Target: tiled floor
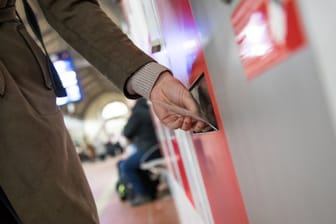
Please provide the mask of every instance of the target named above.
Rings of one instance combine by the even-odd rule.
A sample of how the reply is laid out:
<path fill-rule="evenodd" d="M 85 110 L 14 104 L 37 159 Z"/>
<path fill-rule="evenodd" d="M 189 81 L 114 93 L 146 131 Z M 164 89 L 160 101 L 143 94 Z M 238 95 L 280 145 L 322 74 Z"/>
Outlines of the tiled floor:
<path fill-rule="evenodd" d="M 173 200 L 169 195 L 161 198 L 153 202 L 137 207 L 132 207 L 126 202 L 121 202 L 118 197 L 115 191 L 115 184 L 117 177 L 116 162 L 119 160 L 116 158 L 108 158 L 107 160 L 90 163 L 82 163 L 87 176 L 95 198 L 97 206 L 101 224 L 173 224 L 177 224 L 179 223 Z"/>

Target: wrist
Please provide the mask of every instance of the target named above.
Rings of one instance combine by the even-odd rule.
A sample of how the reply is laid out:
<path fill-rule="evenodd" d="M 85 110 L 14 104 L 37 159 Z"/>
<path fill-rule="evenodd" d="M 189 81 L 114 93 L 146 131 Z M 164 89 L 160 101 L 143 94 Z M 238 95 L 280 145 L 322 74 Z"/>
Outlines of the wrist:
<path fill-rule="evenodd" d="M 157 81 L 160 76 L 167 71 L 169 69 L 155 62 L 152 62 L 147 64 L 140 69 L 130 78 L 126 84 L 124 89 L 125 95 L 129 98 L 137 98 L 140 96 L 142 96 L 148 99 L 150 98 L 150 94 L 152 90 L 153 87 Z"/>
<path fill-rule="evenodd" d="M 157 91 L 163 89 L 160 87 L 169 81 L 174 79 L 174 78 L 171 72 L 167 71 L 163 71 L 165 72 L 162 72 L 154 84 L 154 86 L 153 86 L 149 96 L 149 99 L 153 99 L 153 96 L 155 99 L 155 95 L 158 94 Z"/>

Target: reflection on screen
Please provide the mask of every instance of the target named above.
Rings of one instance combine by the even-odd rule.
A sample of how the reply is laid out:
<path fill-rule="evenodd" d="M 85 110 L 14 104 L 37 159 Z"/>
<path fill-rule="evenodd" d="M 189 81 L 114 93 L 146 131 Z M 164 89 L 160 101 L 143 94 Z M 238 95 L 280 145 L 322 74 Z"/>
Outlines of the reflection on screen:
<path fill-rule="evenodd" d="M 206 81 L 205 82 L 204 74 L 202 74 L 192 86 L 190 89 L 190 91 L 194 98 L 198 104 L 203 118 L 213 126 L 218 130 L 218 126 L 217 122 L 209 94 L 209 93 Z M 213 129 L 209 131 L 213 131 L 216 129 Z"/>

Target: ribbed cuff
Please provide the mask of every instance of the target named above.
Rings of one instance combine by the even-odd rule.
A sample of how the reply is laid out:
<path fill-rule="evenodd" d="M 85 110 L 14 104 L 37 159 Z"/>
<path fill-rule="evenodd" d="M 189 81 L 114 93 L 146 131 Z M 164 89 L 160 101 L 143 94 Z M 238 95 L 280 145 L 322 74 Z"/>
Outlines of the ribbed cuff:
<path fill-rule="evenodd" d="M 131 98 L 137 98 L 139 94 L 140 95 L 148 99 L 149 99 L 150 94 L 153 87 L 156 81 L 161 74 L 166 71 L 169 71 L 169 69 L 155 62 L 150 62 L 137 71 L 129 80 L 127 84 L 127 90 L 128 94 L 127 95 Z"/>

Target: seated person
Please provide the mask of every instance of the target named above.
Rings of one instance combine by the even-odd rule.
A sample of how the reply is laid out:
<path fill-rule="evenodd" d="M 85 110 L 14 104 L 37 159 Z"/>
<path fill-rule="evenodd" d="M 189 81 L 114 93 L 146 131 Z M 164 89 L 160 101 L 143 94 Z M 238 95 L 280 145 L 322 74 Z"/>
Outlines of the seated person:
<path fill-rule="evenodd" d="M 120 141 L 115 142 L 115 143 L 110 140 L 107 142 L 106 142 L 104 146 L 105 146 L 106 154 L 113 157 L 123 153 L 124 149 L 123 148 L 119 142 Z"/>
<path fill-rule="evenodd" d="M 157 183 L 151 180 L 148 172 L 140 169 L 141 162 L 142 162 L 161 157 L 157 139 L 146 99 L 143 98 L 138 100 L 134 106 L 130 117 L 123 131 L 123 135 L 136 147 L 136 151 L 125 160 L 121 164 L 120 168 L 126 180 L 132 185 L 133 197 L 130 202 L 134 206 L 136 206 L 148 202 L 156 197 L 156 191 Z"/>

